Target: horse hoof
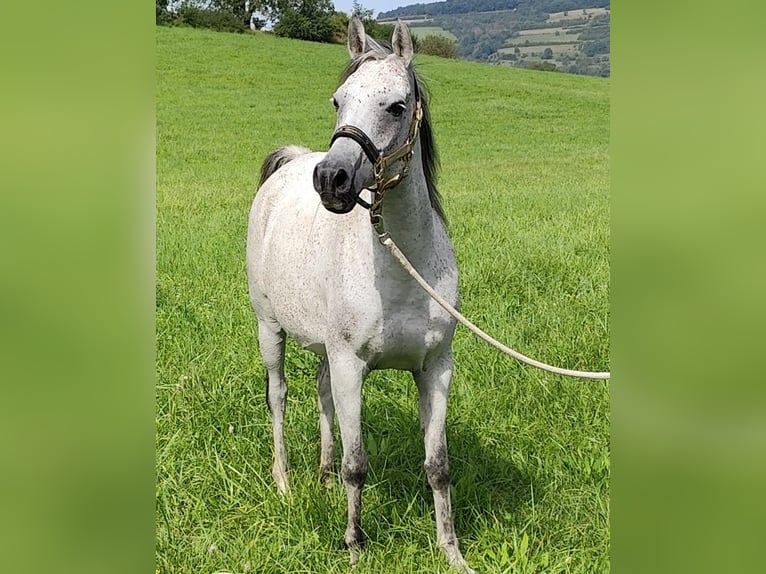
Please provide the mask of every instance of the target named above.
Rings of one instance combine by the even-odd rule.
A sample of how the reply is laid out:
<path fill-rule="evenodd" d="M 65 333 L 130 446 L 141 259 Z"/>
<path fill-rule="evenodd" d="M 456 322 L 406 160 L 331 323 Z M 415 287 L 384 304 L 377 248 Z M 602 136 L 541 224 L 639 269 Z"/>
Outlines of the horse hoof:
<path fill-rule="evenodd" d="M 276 485 L 278 494 L 281 496 L 285 496 L 289 494 L 290 490 L 289 485 L 286 483 L 277 483 Z"/>
<path fill-rule="evenodd" d="M 349 549 L 350 565 L 351 567 L 355 567 L 358 564 L 361 553 L 361 549 L 358 547 L 353 547 Z"/>
<path fill-rule="evenodd" d="M 334 487 L 335 483 L 331 468 L 320 468 L 319 478 L 320 482 L 326 490 L 330 490 Z"/>
<path fill-rule="evenodd" d="M 272 471 L 272 475 L 276 485 L 277 490 L 280 495 L 285 495 L 289 493 L 289 479 L 287 473 L 275 467 Z"/>
<path fill-rule="evenodd" d="M 365 536 L 360 527 L 348 527 L 344 540 L 344 545 L 349 552 L 350 564 L 353 568 L 358 562 L 365 544 Z"/>
<path fill-rule="evenodd" d="M 448 544 L 442 547 L 442 549 L 446 554 L 448 563 L 450 566 L 451 571 L 461 574 L 476 574 L 474 570 L 469 567 L 456 544 Z"/>

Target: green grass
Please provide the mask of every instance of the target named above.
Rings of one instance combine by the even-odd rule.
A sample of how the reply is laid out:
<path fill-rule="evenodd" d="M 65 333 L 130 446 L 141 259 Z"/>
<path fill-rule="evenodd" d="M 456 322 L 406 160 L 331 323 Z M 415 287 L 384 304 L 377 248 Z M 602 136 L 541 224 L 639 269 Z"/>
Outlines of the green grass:
<path fill-rule="evenodd" d="M 244 263 L 246 224 L 262 157 L 280 144 L 295 143 L 325 150 L 335 123 L 330 96 L 347 55 L 345 47 L 286 40 L 267 35 L 234 35 L 187 29 L 157 28 L 157 238 L 156 570 L 163 573 L 262 572 L 348 572 L 347 557 L 340 547 L 345 525 L 345 495 L 340 485 L 325 494 L 317 479 L 319 443 L 314 374 L 318 359 L 290 343 L 286 368 L 290 386 L 286 434 L 293 484 L 292 496 L 280 499 L 271 483 L 271 426 L 264 398 L 264 373 L 255 344 L 255 321 L 248 301 Z M 609 369 L 609 80 L 505 68 L 420 56 L 415 59 L 432 90 L 432 117 L 442 160 L 440 185 L 459 262 L 463 312 L 500 339 L 536 358 L 571 368 Z M 505 358 L 461 328 L 454 341 L 456 369 L 447 423 L 456 526 L 465 557 L 478 572 L 608 572 L 609 384 L 551 376 Z M 432 503 L 422 465 L 423 449 L 418 428 L 415 389 L 408 374 L 386 371 L 372 374 L 364 388 L 364 428 L 371 468 L 363 500 L 363 526 L 370 540 L 356 573 L 444 572 L 446 562 L 436 550 Z"/>

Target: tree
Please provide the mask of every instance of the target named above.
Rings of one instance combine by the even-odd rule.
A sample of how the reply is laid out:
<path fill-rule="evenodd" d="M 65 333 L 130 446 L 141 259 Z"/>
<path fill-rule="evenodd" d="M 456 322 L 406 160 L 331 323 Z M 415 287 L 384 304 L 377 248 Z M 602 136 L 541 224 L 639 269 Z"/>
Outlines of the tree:
<path fill-rule="evenodd" d="M 418 53 L 432 55 L 453 59 L 457 57 L 457 44 L 446 36 L 434 34 L 428 34 L 419 42 Z"/>
<path fill-rule="evenodd" d="M 186 4 L 182 4 L 178 9 L 173 20 L 174 23 L 189 26 L 196 28 L 205 28 L 219 31 L 240 33 L 244 32 L 245 28 L 243 21 L 232 13 L 227 10 L 220 9 L 200 8 L 190 3 Z"/>
<path fill-rule="evenodd" d="M 331 17 L 334 12 L 334 7 L 331 0 L 268 0 L 277 5 L 277 10 L 273 11 L 278 14 L 279 20 L 274 29 L 275 35 L 305 40 L 324 42 L 331 42 L 333 38 L 333 26 Z"/>
<path fill-rule="evenodd" d="M 168 0 L 156 0 L 156 24 L 163 24 L 167 23 L 170 19 L 169 14 L 167 8 L 168 4 Z"/>
<path fill-rule="evenodd" d="M 547 46 L 543 52 L 542 57 L 544 59 L 552 59 L 553 57 L 553 52 L 551 48 Z"/>
<path fill-rule="evenodd" d="M 356 16 L 364 22 L 369 20 L 373 20 L 374 13 L 372 9 L 365 8 L 358 0 L 354 0 L 352 6 L 352 10 L 351 15 Z"/>
<path fill-rule="evenodd" d="M 379 40 L 390 41 L 393 34 L 394 26 L 391 24 L 384 24 L 378 23 L 374 16 L 374 11 L 363 6 L 358 0 L 353 0 L 351 15 L 356 16 L 362 21 L 366 34 L 374 39 Z M 415 41 L 414 35 L 412 40 Z"/>
<path fill-rule="evenodd" d="M 251 3 L 244 0 L 211 0 L 209 3 L 210 7 L 231 13 L 239 19 L 245 26 L 249 26 L 250 15 L 252 11 L 248 9 Z"/>

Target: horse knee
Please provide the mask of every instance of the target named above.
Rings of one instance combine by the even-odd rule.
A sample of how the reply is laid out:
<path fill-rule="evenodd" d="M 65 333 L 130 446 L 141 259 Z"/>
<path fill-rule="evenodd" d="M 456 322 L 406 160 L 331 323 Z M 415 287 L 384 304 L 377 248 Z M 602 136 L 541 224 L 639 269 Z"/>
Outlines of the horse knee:
<path fill-rule="evenodd" d="M 424 466 L 429 484 L 433 490 L 441 490 L 449 487 L 450 480 L 449 469 L 449 465 L 446 448 L 438 448 L 436 452 L 427 457 Z"/>
<path fill-rule="evenodd" d="M 344 483 L 350 486 L 358 487 L 362 487 L 365 482 L 368 469 L 368 461 L 366 453 L 361 449 L 356 449 L 343 457 L 341 473 Z"/>

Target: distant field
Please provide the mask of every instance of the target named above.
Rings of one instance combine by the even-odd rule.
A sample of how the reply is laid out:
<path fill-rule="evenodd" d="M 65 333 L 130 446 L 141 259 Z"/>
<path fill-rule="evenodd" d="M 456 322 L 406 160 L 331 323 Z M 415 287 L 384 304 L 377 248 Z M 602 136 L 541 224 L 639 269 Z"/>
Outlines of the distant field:
<path fill-rule="evenodd" d="M 377 21 L 380 23 L 394 24 L 398 20 L 409 25 L 417 24 L 427 22 L 433 22 L 435 18 L 425 15 L 415 15 L 404 18 L 396 18 L 378 19 Z"/>
<path fill-rule="evenodd" d="M 562 44 L 578 43 L 579 34 L 569 34 L 561 33 L 557 36 L 553 33 L 548 33 L 541 30 L 526 30 L 526 33 L 515 38 L 512 38 L 507 41 L 507 45 L 514 46 L 523 46 L 527 41 L 531 43 Z"/>
<path fill-rule="evenodd" d="M 537 46 L 519 46 L 505 47 L 498 49 L 498 52 L 502 54 L 515 52 L 515 48 L 518 47 L 521 54 L 525 54 L 530 55 L 534 54 L 541 55 L 546 48 L 551 48 L 554 55 L 567 53 L 574 54 L 577 52 L 577 44 L 549 44 L 551 45 Z"/>
<path fill-rule="evenodd" d="M 422 38 L 429 35 L 441 35 L 446 37 L 454 41 L 457 41 L 457 37 L 449 31 L 444 29 L 440 27 L 428 26 L 416 26 L 411 28 L 412 33 L 417 37 Z"/>
<path fill-rule="evenodd" d="M 535 29 L 523 30 L 518 31 L 519 36 L 538 35 L 550 35 L 555 37 L 555 33 L 559 31 L 560 35 L 565 35 L 565 28 L 561 27 L 555 28 Z"/>
<path fill-rule="evenodd" d="M 550 13 L 547 22 L 555 22 L 559 21 L 580 19 L 589 15 L 594 16 L 604 14 L 606 14 L 610 11 L 606 8 L 601 7 L 597 8 L 593 8 L 579 9 L 562 12 Z"/>

